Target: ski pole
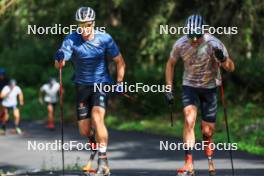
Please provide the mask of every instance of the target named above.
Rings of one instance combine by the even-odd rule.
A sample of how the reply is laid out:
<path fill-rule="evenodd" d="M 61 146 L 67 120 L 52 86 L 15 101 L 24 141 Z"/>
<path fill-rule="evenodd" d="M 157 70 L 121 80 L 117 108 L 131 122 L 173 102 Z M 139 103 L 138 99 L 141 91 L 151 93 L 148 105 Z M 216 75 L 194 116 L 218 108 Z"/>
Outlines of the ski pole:
<path fill-rule="evenodd" d="M 64 123 L 63 107 L 63 91 L 62 76 L 62 69 L 63 65 L 62 62 L 63 61 L 59 62 L 59 73 L 60 89 L 59 93 L 60 97 L 60 115 L 61 131 L 61 142 L 62 150 L 61 148 L 62 152 L 62 172 L 63 176 L 64 176 L 64 150 L 63 146 L 64 142 L 64 126 L 63 121 Z"/>
<path fill-rule="evenodd" d="M 171 123 L 171 127 L 173 127 L 173 120 L 174 122 L 173 117 L 173 113 L 172 104 L 169 105 L 170 111 L 170 117 Z"/>
<path fill-rule="evenodd" d="M 220 88 L 220 92 L 222 105 L 224 113 L 224 118 L 226 129 L 227 136 L 227 140 L 229 144 L 231 143 L 230 140 L 230 134 L 228 122 L 227 110 L 226 105 L 224 94 L 224 88 L 223 81 L 221 73 L 220 65 L 218 63 L 218 68 L 219 70 L 221 83 Z M 236 175 L 235 174 L 233 159 L 233 156 L 231 148 L 229 151 L 231 165 L 232 171 L 232 176 Z"/>
<path fill-rule="evenodd" d="M 227 137 L 228 142 L 230 145 L 230 135 L 228 121 L 227 112 L 225 100 L 224 96 L 224 92 L 223 81 L 220 88 L 221 89 L 220 94 L 221 92 L 222 107 L 223 105 L 224 117 L 225 122 Z M 234 171 L 233 156 L 231 148 L 229 151 L 231 164 L 232 172 L 232 176 L 236 175 L 235 174 Z"/>

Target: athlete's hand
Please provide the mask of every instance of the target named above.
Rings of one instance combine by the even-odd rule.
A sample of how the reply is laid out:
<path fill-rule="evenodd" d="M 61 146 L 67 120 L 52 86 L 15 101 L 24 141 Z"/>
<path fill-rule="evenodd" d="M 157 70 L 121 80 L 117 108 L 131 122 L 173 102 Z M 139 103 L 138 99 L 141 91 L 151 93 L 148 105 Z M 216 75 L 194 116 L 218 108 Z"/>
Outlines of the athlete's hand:
<path fill-rule="evenodd" d="M 59 62 L 61 62 L 64 58 L 64 52 L 60 49 L 58 50 L 57 50 L 54 56 L 54 59 Z"/>
<path fill-rule="evenodd" d="M 119 82 L 117 84 L 116 83 L 115 92 L 120 93 L 124 93 L 124 86 L 123 82 Z"/>
<path fill-rule="evenodd" d="M 19 104 L 21 105 L 19 106 L 23 106 L 24 104 L 24 102 L 22 100 Z"/>
<path fill-rule="evenodd" d="M 227 59 L 224 55 L 222 50 L 218 48 L 214 48 L 213 51 L 214 49 L 214 54 L 218 61 L 222 63 L 226 61 Z"/>
<path fill-rule="evenodd" d="M 168 92 L 165 92 L 165 97 L 169 105 L 175 104 L 174 103 L 174 95 L 172 91 Z"/>

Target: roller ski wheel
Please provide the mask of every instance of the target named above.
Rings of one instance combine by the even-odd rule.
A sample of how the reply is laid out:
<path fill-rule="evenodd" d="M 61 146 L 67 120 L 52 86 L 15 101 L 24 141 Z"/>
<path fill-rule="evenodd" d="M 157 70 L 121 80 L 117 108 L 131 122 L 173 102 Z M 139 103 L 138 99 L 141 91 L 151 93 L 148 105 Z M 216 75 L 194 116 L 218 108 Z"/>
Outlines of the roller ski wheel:
<path fill-rule="evenodd" d="M 178 168 L 176 176 L 195 176 L 195 174 L 194 170 L 190 171 L 191 170 L 179 169 Z"/>

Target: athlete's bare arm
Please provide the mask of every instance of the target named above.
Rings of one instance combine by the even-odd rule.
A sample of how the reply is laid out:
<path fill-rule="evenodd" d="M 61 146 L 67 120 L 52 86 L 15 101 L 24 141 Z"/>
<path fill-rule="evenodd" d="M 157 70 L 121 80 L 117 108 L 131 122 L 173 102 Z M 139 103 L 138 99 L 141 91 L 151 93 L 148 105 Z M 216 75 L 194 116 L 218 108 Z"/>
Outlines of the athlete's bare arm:
<path fill-rule="evenodd" d="M 24 96 L 22 92 L 17 96 L 19 97 L 19 101 L 20 105 L 24 105 Z"/>
<path fill-rule="evenodd" d="M 125 69 L 126 65 L 124 60 L 121 54 L 119 54 L 119 55 L 113 58 L 114 62 L 116 63 L 117 69 L 117 82 L 122 82 L 124 78 L 125 73 Z"/>
<path fill-rule="evenodd" d="M 0 98 L 4 98 L 6 95 L 6 93 L 5 95 L 2 91 L 0 94 Z"/>
<path fill-rule="evenodd" d="M 229 72 L 233 72 L 235 70 L 235 66 L 233 61 L 229 56 L 226 61 L 221 64 L 224 69 Z"/>
<path fill-rule="evenodd" d="M 175 65 L 177 61 L 175 59 L 171 58 L 169 58 L 166 65 L 165 75 L 166 79 L 166 85 L 168 85 L 172 87 L 173 85 L 174 71 Z"/>

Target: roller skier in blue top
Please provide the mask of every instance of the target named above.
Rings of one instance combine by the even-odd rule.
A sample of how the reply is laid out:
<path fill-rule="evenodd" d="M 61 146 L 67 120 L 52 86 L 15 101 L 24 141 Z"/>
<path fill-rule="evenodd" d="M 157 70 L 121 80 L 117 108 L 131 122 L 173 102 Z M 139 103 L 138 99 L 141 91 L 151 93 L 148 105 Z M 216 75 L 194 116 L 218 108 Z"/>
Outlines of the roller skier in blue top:
<path fill-rule="evenodd" d="M 111 172 L 108 164 L 107 157 L 108 132 L 104 122 L 105 112 L 106 112 L 108 96 L 106 92 L 94 91 L 94 84 L 112 84 L 113 82 L 109 74 L 108 65 L 108 59 L 113 60 L 116 64 L 117 76 L 116 81 L 120 86 L 124 79 L 125 71 L 125 62 L 115 42 L 109 34 L 98 31 L 94 29 L 95 21 L 95 11 L 89 7 L 81 7 L 76 12 L 75 18 L 78 23 L 79 30 L 66 36 L 60 48 L 56 53 L 54 57 L 55 61 L 55 67 L 59 69 L 60 65 L 65 66 L 66 61 L 72 61 L 74 68 L 74 72 L 73 81 L 76 87 L 77 103 L 76 105 L 77 109 L 77 116 L 80 134 L 88 138 L 92 144 L 97 144 L 98 148 L 98 166 L 96 172 L 97 175 L 107 175 Z M 92 164 L 88 162 L 87 166 L 82 169 L 89 170 Z"/>

